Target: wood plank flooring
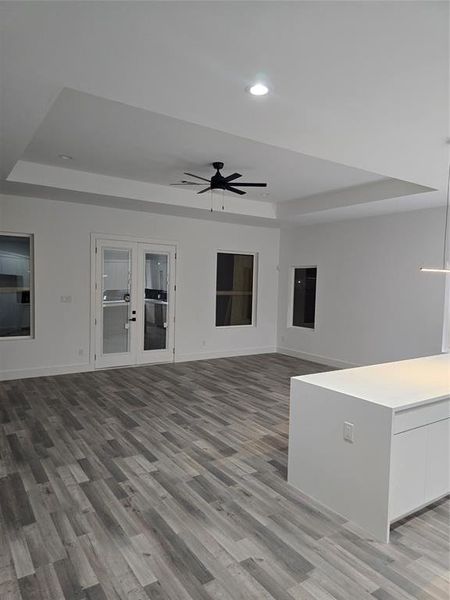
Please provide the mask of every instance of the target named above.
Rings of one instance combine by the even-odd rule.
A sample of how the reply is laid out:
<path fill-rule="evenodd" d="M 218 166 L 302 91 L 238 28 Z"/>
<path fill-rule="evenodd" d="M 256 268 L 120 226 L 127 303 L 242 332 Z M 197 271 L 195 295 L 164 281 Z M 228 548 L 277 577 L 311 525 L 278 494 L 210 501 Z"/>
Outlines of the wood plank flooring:
<path fill-rule="evenodd" d="M 390 546 L 376 543 L 338 516 L 320 510 L 286 484 L 289 376 L 323 370 L 317 365 L 276 354 L 21 380 L 0 384 L 0 600 L 147 600 L 412 600 L 449 600 L 449 501 L 443 501 L 396 526 Z"/>

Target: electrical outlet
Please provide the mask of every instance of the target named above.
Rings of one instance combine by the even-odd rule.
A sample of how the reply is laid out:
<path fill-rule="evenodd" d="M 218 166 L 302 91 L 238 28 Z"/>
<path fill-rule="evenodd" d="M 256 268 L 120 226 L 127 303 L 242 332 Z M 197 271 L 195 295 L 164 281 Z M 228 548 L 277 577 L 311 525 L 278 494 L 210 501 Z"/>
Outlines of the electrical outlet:
<path fill-rule="evenodd" d="M 344 440 L 349 442 L 352 443 L 354 442 L 354 424 L 349 422 L 344 422 L 343 435 Z"/>

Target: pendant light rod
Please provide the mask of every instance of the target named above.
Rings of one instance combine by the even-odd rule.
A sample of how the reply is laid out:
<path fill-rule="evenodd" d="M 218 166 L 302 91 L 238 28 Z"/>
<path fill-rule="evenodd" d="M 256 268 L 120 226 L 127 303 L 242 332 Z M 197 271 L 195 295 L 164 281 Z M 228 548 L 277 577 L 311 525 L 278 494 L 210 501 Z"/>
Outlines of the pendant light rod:
<path fill-rule="evenodd" d="M 439 273 L 450 274 L 450 268 L 431 268 L 423 267 L 420 269 L 422 273 L 423 272 Z"/>
<path fill-rule="evenodd" d="M 449 217 L 450 195 L 450 163 L 447 176 L 447 185 L 446 208 L 446 213 L 444 233 L 443 261 L 443 269 L 446 269 L 446 262 L 448 254 L 448 227 Z"/>
<path fill-rule="evenodd" d="M 443 255 L 442 260 L 442 268 L 434 268 L 422 267 L 420 270 L 424 272 L 443 273 L 450 274 L 450 267 L 447 267 L 448 245 L 448 229 L 449 223 L 450 201 L 450 161 L 449 164 L 447 178 L 446 201 L 446 211 L 444 233 Z"/>

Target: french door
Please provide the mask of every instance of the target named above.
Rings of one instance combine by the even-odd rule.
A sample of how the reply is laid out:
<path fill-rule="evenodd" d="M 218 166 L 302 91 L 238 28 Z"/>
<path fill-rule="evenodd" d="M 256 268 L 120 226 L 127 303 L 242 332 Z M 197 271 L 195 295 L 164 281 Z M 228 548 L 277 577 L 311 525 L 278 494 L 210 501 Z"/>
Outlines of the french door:
<path fill-rule="evenodd" d="M 174 334 L 175 246 L 103 239 L 96 239 L 95 251 L 95 366 L 99 368 L 106 367 L 134 365 L 156 362 L 173 361 Z"/>

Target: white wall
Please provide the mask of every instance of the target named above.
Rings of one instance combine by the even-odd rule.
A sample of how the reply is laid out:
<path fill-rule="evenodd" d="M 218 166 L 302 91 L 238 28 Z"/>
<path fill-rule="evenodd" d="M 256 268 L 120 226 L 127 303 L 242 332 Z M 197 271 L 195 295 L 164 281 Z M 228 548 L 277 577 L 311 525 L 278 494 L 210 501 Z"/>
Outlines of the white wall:
<path fill-rule="evenodd" d="M 298 355 L 305 355 L 339 366 L 368 364 L 440 353 L 442 342 L 445 276 L 421 273 L 419 267 L 441 264 L 444 208 L 435 208 L 392 215 L 301 227 L 281 232 L 278 316 L 278 345 L 280 349 Z M 317 265 L 316 318 L 316 330 L 287 327 L 291 266 Z"/>
<path fill-rule="evenodd" d="M 35 340 L 0 340 L 0 377 L 18 377 L 46 373 L 88 369 L 90 329 L 90 232 L 146 237 L 151 239 L 178 243 L 176 315 L 176 358 L 180 360 L 270 351 L 276 348 L 276 326 L 279 230 L 198 220 L 32 198 L 0 196 L 0 230 L 33 233 L 35 237 Z M 215 277 L 216 249 L 257 252 L 259 265 L 256 326 L 241 328 L 215 328 Z M 60 296 L 72 296 L 72 303 L 60 303 Z"/>
<path fill-rule="evenodd" d="M 178 243 L 177 287 L 176 356 L 178 360 L 271 351 L 277 347 L 282 351 L 342 366 L 373 363 L 439 353 L 441 348 L 445 280 L 443 276 L 420 273 L 419 266 L 440 264 L 443 227 L 443 208 L 302 227 L 280 232 L 275 229 L 228 224 L 30 198 L 0 196 L 0 230 L 34 233 L 36 262 L 36 336 L 34 340 L 0 340 L 0 378 L 89 369 L 90 232 L 146 237 Z M 256 327 L 223 329 L 214 327 L 215 253 L 217 249 L 257 252 L 259 256 L 257 311 Z M 290 266 L 318 265 L 316 327 L 315 331 L 287 327 L 288 295 Z M 60 303 L 60 296 L 72 296 L 72 303 Z M 279 287 L 277 268 L 280 262 Z"/>

